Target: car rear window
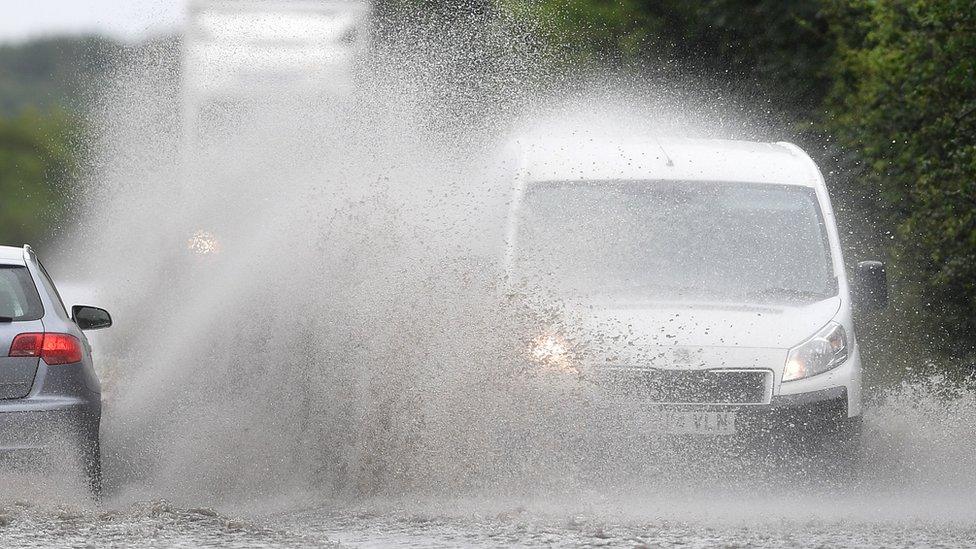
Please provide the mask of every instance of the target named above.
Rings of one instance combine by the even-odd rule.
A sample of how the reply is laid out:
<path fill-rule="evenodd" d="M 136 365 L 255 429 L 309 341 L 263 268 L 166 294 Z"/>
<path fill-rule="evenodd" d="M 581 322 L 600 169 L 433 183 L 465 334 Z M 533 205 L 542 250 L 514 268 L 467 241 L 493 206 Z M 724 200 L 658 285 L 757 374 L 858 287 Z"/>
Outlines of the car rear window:
<path fill-rule="evenodd" d="M 39 320 L 43 315 L 43 307 L 29 271 L 26 267 L 13 265 L 12 266 L 0 265 L 0 318 L 18 321 Z"/>

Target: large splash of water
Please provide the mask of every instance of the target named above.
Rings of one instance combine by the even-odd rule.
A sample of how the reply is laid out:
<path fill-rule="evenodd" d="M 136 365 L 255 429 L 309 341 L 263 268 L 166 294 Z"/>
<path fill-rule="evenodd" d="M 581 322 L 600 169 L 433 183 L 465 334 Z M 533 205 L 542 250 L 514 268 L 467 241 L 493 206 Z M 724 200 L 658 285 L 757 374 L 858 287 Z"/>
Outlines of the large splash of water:
<path fill-rule="evenodd" d="M 162 496 L 186 501 L 247 502 L 375 495 L 588 494 L 604 502 L 610 493 L 624 493 L 656 512 L 681 513 L 675 483 L 712 496 L 694 499 L 697 512 L 732 511 L 720 480 L 740 476 L 747 487 L 763 483 L 736 454 L 712 451 L 725 462 L 702 473 L 696 451 L 650 447 L 620 411 L 601 408 L 582 386 L 565 379 L 527 380 L 512 373 L 524 359 L 525 342 L 563 318 L 559 307 L 535 307 L 501 288 L 499 262 L 511 173 L 494 155 L 506 138 L 532 119 L 548 120 L 550 131 L 599 133 L 608 127 L 713 136 L 767 137 L 772 132 L 714 98 L 686 98 L 637 77 L 570 77 L 520 29 L 482 15 L 454 23 L 448 32 L 433 32 L 435 26 L 385 26 L 386 38 L 359 66 L 357 90 L 349 96 L 280 97 L 255 93 L 245 105 L 230 109 L 219 127 L 199 144 L 184 136 L 178 61 L 164 49 L 126 62 L 94 110 L 99 139 L 92 151 L 86 184 L 79 192 L 85 211 L 61 265 L 96 287 L 102 304 L 112 309 L 118 325 L 95 341 L 108 395 L 102 429 L 108 481 L 118 493 L 138 498 Z M 868 411 L 868 486 L 903 495 L 905 486 L 964 494 L 976 485 L 971 427 L 976 409 L 971 392 L 948 398 L 911 383 L 881 399 Z M 814 503 L 789 509 L 797 516 L 822 507 L 822 498 L 810 496 Z M 787 476 L 775 488 L 802 489 L 801 482 Z"/>

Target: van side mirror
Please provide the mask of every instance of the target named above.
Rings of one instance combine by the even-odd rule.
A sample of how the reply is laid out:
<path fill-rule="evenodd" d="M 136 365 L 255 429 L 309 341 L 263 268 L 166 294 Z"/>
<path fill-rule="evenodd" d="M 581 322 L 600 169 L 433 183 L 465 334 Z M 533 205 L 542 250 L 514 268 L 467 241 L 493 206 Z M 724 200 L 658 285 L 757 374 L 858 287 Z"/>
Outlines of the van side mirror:
<path fill-rule="evenodd" d="M 76 305 L 72 307 L 72 318 L 81 330 L 95 330 L 110 327 L 113 323 L 110 315 L 106 310 L 96 307 L 81 305 Z"/>
<path fill-rule="evenodd" d="M 885 265 L 879 261 L 863 261 L 858 264 L 855 279 L 855 305 L 866 310 L 880 311 L 886 308 L 888 303 L 888 286 Z"/>

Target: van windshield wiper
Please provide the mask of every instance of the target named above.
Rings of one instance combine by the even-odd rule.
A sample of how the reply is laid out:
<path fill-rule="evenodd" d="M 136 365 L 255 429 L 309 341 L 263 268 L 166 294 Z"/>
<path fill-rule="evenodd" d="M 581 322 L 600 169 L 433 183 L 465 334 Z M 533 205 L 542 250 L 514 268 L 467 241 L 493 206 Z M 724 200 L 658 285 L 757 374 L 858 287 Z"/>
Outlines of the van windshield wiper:
<path fill-rule="evenodd" d="M 775 287 L 769 287 L 749 293 L 753 297 L 782 297 L 806 300 L 821 300 L 830 297 L 826 292 L 820 291 L 814 291 L 795 288 Z"/>
<path fill-rule="evenodd" d="M 12 317 L 4 316 L 0 316 L 0 323 L 9 323 L 13 322 L 13 318 Z"/>

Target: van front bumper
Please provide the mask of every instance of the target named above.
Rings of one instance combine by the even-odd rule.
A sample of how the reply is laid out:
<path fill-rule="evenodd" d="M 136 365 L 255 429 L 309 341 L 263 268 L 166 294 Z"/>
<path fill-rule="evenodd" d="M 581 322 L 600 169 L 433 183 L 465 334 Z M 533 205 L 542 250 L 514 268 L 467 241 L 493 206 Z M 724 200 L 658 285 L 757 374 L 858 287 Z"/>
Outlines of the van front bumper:
<path fill-rule="evenodd" d="M 849 401 L 847 388 L 842 386 L 807 393 L 773 396 L 769 405 L 736 408 L 736 422 L 742 431 L 763 434 L 794 436 L 807 433 L 813 434 L 818 432 L 833 431 L 849 421 Z"/>
<path fill-rule="evenodd" d="M 674 412 L 682 417 L 707 423 L 709 417 L 723 416 L 726 425 L 734 422 L 734 434 L 752 439 L 781 440 L 805 440 L 839 432 L 860 421 L 860 415 L 849 416 L 849 395 L 846 387 L 841 386 L 812 392 L 791 395 L 773 396 L 768 403 L 744 405 L 734 404 L 674 404 L 630 401 L 631 406 L 636 405 L 648 412 L 653 421 L 661 418 L 674 418 Z M 667 420 L 659 425 L 664 434 L 673 433 Z M 695 430 L 684 434 L 697 436 Z"/>

